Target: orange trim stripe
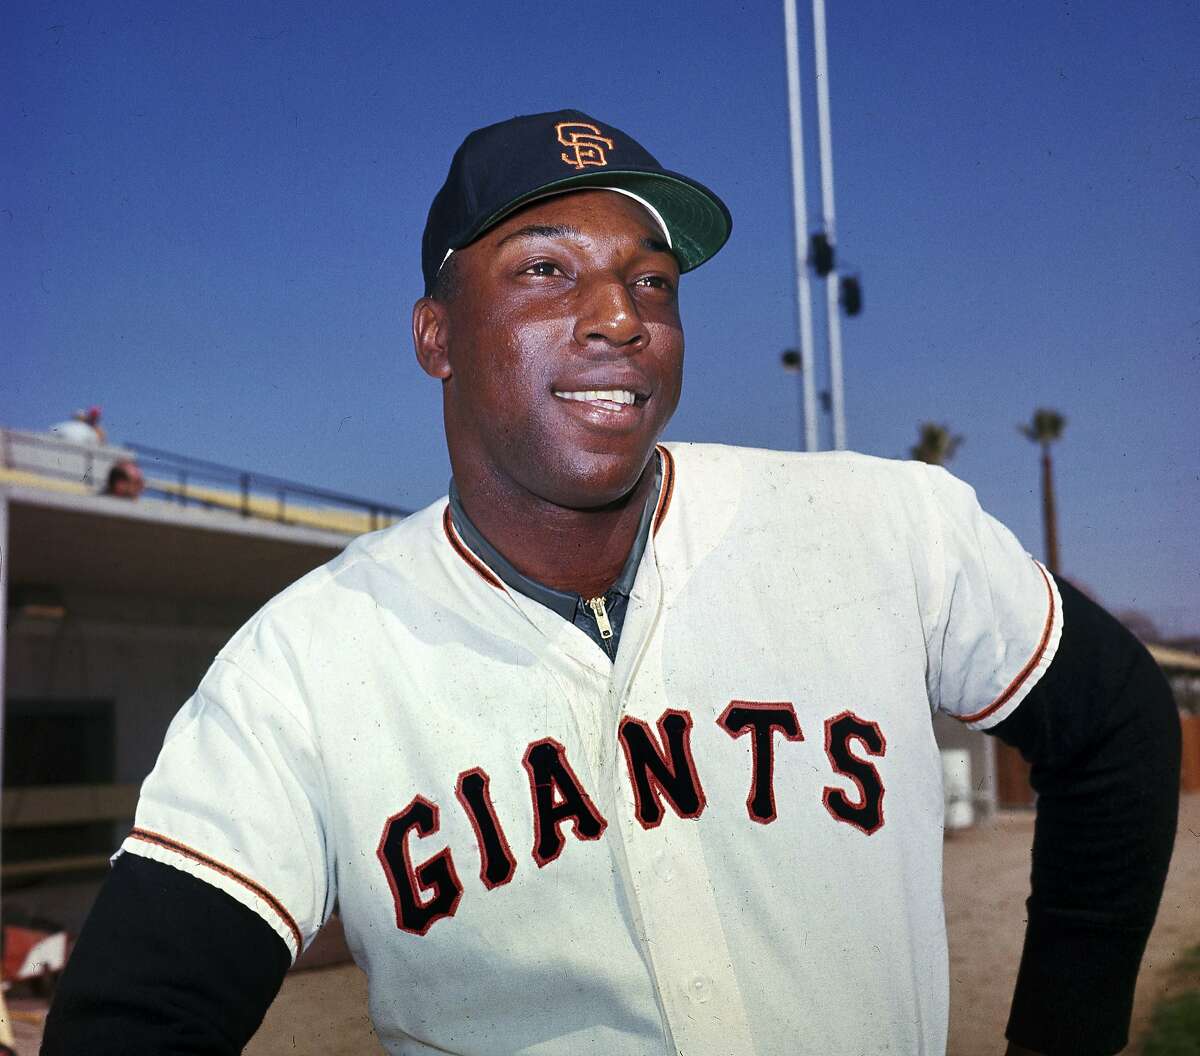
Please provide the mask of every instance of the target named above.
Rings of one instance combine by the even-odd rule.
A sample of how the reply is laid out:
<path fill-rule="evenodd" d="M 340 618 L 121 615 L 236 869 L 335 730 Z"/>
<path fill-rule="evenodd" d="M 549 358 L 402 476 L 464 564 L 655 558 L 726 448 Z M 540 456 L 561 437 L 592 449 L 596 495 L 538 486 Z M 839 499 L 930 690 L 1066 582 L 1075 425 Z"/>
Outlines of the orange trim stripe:
<path fill-rule="evenodd" d="M 492 586 L 499 589 L 503 589 L 502 583 L 491 571 L 488 567 L 473 554 L 459 538 L 452 522 L 449 504 L 447 504 L 443 517 L 443 527 L 446 535 L 451 545 L 461 558 L 482 578 Z"/>
<path fill-rule="evenodd" d="M 446 505 L 443 515 L 443 527 L 448 541 L 461 558 L 475 570 L 490 585 L 499 589 L 503 589 L 502 583 L 486 565 L 471 552 L 461 540 L 453 525 L 449 504 Z M 653 531 L 656 535 L 671 505 L 675 483 L 675 467 L 673 457 L 665 447 L 660 445 L 656 448 L 661 454 L 663 462 L 663 478 L 657 505 L 653 520 Z"/>
<path fill-rule="evenodd" d="M 989 716 L 1005 704 L 1019 689 L 1041 660 L 1051 636 L 1056 610 L 1053 590 L 1046 572 L 1041 565 L 1036 564 L 1045 581 L 1049 600 L 1049 609 L 1041 639 L 1034 653 L 1023 668 L 998 698 L 985 708 L 978 712 L 967 716 L 955 716 L 965 723 L 976 722 Z"/>
<path fill-rule="evenodd" d="M 241 884 L 270 906 L 291 931 L 296 942 L 297 956 L 304 946 L 301 932 L 294 919 L 280 901 L 263 887 L 234 869 L 184 844 L 158 833 L 136 827 L 130 831 L 130 838 L 135 839 L 173 851 L 206 866 L 223 875 Z"/>
<path fill-rule="evenodd" d="M 675 468 L 673 456 L 664 446 L 659 445 L 656 449 L 660 452 L 663 462 L 663 478 L 658 503 L 653 522 L 653 533 L 656 535 L 668 511 L 672 499 L 675 482 Z"/>

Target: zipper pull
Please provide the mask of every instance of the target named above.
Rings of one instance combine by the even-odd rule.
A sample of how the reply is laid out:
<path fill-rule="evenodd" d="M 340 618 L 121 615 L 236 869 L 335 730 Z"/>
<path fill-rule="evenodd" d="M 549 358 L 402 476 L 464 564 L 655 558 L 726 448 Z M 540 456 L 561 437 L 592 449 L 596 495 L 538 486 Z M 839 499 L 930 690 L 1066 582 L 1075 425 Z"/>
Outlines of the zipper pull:
<path fill-rule="evenodd" d="M 598 627 L 601 639 L 606 640 L 613 638 L 613 630 L 608 615 L 604 596 L 588 599 L 586 603 L 591 610 Z"/>

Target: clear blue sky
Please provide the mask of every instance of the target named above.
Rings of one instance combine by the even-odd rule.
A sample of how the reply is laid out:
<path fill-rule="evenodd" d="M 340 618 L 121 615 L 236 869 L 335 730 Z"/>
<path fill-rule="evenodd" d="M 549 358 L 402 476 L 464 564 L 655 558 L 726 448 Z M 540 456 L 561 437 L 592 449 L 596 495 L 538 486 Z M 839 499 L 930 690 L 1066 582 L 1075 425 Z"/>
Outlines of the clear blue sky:
<path fill-rule="evenodd" d="M 517 4 L 8 2 L 0 15 L 0 356 L 0 424 L 41 429 L 87 403 L 101 403 L 111 435 L 416 508 L 443 493 L 447 477 L 438 389 L 412 360 L 408 313 L 420 291 L 419 239 L 429 201 L 465 131 L 511 115 L 574 105 L 630 131 L 662 159 L 718 190 L 736 218 L 731 244 L 683 284 L 688 366 L 683 403 L 667 437 L 794 448 L 799 431 L 796 377 L 780 371 L 779 350 L 796 343 L 782 13 L 777 2 Z M 1113 609 L 1141 608 L 1173 634 L 1200 630 L 1200 8 L 1191 0 L 894 4 L 829 0 L 829 39 L 840 258 L 864 279 L 865 314 L 844 324 L 850 446 L 877 455 L 904 456 L 924 418 L 947 422 L 967 439 L 952 467 L 1037 555 L 1041 553 L 1037 450 L 1016 431 L 1038 405 L 1058 408 L 1070 421 L 1056 450 L 1063 567 Z M 804 83 L 812 85 L 811 29 L 801 0 Z"/>

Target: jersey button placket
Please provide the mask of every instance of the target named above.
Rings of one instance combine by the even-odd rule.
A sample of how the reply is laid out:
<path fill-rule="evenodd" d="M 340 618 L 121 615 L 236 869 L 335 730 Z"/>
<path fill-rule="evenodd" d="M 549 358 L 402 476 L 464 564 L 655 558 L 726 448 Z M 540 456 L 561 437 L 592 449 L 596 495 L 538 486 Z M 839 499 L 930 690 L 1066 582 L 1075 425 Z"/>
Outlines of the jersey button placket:
<path fill-rule="evenodd" d="M 689 1055 L 754 1051 L 730 952 L 725 945 L 724 931 L 699 832 L 706 819 L 679 818 L 665 802 L 666 812 L 658 825 L 647 830 L 638 822 L 628 773 L 622 773 L 619 816 L 633 883 L 632 897 L 637 902 L 650 963 L 675 1048 Z M 663 711 L 662 697 L 644 693 L 634 694 L 623 714 L 632 714 L 651 722 Z"/>

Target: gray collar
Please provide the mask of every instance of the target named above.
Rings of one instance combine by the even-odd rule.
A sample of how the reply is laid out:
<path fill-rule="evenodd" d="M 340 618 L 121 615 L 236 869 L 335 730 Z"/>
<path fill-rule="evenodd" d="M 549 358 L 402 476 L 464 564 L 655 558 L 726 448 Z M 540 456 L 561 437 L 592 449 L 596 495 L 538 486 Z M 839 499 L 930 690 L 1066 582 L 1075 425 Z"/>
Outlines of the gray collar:
<path fill-rule="evenodd" d="M 449 485 L 449 503 L 453 524 L 466 545 L 509 587 L 542 604 L 569 621 L 573 620 L 579 600 L 579 595 L 549 587 L 521 573 L 487 540 L 471 521 L 462 505 L 455 483 L 452 478 Z M 619 576 L 609 591 L 628 597 L 647 543 L 662 484 L 663 471 L 662 456 L 655 451 L 655 482 L 646 500 L 632 549 Z"/>

